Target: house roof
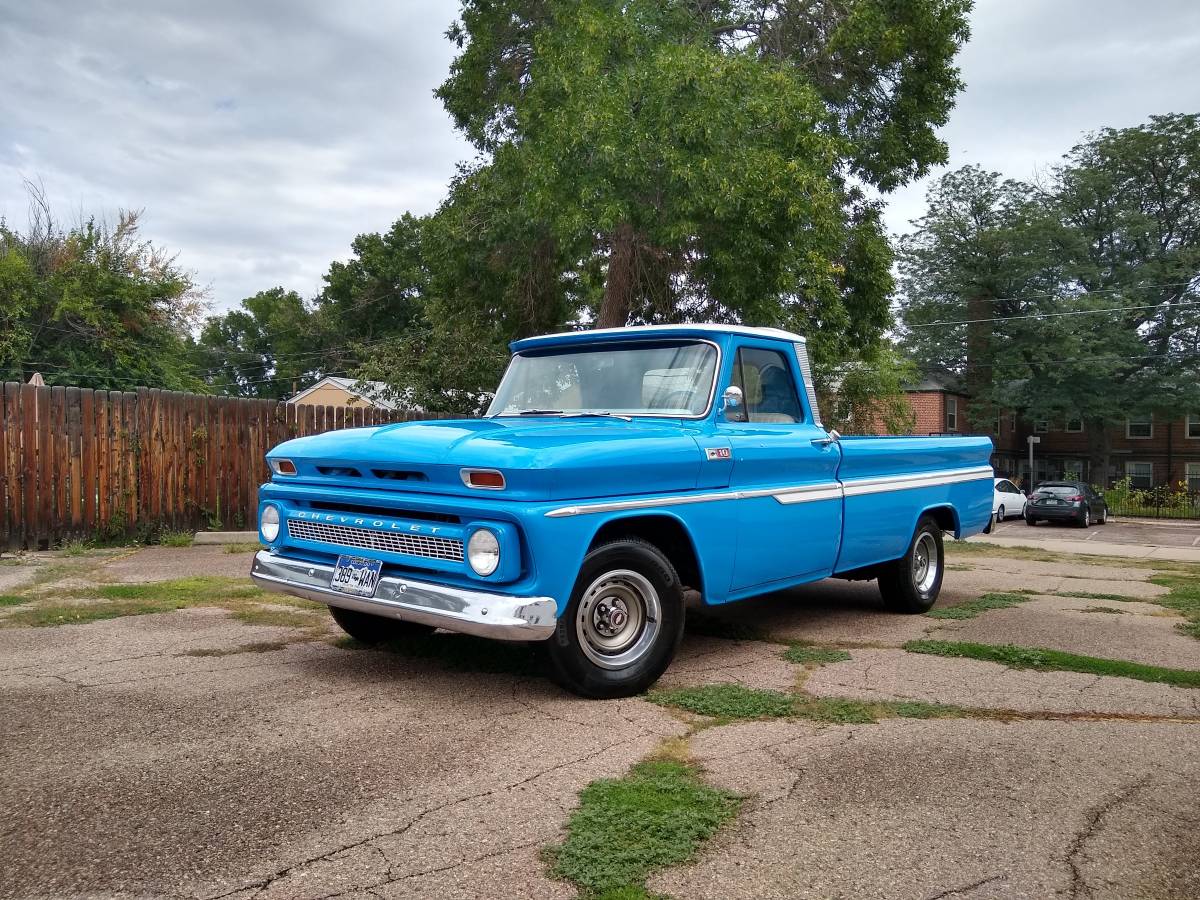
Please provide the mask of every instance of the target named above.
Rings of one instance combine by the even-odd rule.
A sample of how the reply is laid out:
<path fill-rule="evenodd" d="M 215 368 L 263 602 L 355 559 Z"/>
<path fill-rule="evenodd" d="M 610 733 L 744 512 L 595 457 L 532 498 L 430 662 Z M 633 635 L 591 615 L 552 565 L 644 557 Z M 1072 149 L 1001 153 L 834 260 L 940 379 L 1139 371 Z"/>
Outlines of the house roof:
<path fill-rule="evenodd" d="M 384 382 L 361 382 L 352 378 L 327 376 L 288 399 L 288 403 L 302 403 L 306 397 L 322 387 L 332 386 L 340 388 L 352 396 L 376 407 L 388 410 L 397 410 L 401 405 L 388 396 L 391 388 Z"/>
<path fill-rule="evenodd" d="M 965 396 L 968 393 L 959 380 L 954 376 L 937 372 L 926 374 L 922 380 L 914 384 L 905 385 L 904 390 L 909 393 L 926 392 L 938 392 L 953 393 Z"/>

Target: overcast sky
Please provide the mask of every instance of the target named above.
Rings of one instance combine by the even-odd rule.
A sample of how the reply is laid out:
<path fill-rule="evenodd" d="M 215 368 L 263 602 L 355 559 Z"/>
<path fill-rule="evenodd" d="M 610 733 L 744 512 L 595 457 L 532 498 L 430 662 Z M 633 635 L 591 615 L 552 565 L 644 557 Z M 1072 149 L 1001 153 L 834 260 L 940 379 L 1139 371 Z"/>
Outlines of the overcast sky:
<path fill-rule="evenodd" d="M 209 287 L 217 310 L 277 284 L 313 295 L 331 259 L 346 257 L 355 234 L 384 229 L 404 211 L 427 212 L 435 207 L 457 162 L 471 155 L 431 92 L 444 78 L 453 50 L 442 34 L 456 15 L 457 3 L 402 0 L 188 0 L 0 0 L 0 216 L 22 225 L 27 211 L 22 179 L 40 180 L 62 218 L 143 207 L 145 236 L 180 252 L 180 262 Z M 973 162 L 1021 179 L 1052 163 L 1088 129 L 1136 124 L 1159 112 L 1200 112 L 1200 2 L 1196 0 L 977 0 L 972 39 L 960 57 L 967 86 L 945 131 L 953 167 Z M 923 184 L 899 190 L 890 200 L 888 226 L 898 232 L 923 211 Z"/>

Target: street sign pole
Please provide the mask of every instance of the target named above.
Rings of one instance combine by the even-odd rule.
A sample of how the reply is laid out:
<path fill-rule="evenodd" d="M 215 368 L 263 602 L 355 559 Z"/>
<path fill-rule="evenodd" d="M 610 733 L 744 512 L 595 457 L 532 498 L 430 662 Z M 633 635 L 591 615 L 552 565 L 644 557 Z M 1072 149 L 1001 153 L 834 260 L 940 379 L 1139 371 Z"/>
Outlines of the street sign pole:
<path fill-rule="evenodd" d="M 1030 435 L 1027 438 L 1029 453 L 1029 476 L 1030 482 L 1029 487 L 1032 488 L 1035 480 L 1034 469 L 1034 446 L 1042 441 L 1039 436 Z"/>

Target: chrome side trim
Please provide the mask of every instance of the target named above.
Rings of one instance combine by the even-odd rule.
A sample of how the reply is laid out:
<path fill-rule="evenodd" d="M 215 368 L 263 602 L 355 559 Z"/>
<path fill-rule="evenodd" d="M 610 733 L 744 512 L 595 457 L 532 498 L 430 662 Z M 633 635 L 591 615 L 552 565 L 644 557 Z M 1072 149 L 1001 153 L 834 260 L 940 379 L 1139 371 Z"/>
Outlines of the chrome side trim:
<path fill-rule="evenodd" d="M 841 487 L 835 482 L 816 483 L 818 484 L 735 491 L 726 491 L 632 500 L 611 501 L 564 507 L 548 511 L 544 516 L 554 518 L 588 514 L 683 505 L 698 503 L 750 499 L 772 496 L 782 503 L 793 503 L 837 498 L 841 496 Z"/>
<path fill-rule="evenodd" d="M 881 476 L 847 480 L 843 484 L 846 497 L 974 481 L 994 477 L 992 466 L 982 466 L 969 469 L 957 469 L 907 475 Z"/>
<path fill-rule="evenodd" d="M 261 550 L 252 563 L 251 578 L 261 588 L 359 612 L 425 624 L 451 631 L 496 639 L 520 641 L 545 640 L 555 631 L 558 604 L 550 597 L 518 597 L 464 589 L 387 576 L 381 577 L 374 598 L 360 597 L 335 591 L 329 587 L 334 567 L 276 556 Z"/>
<path fill-rule="evenodd" d="M 616 500 L 561 507 L 548 511 L 543 515 L 553 518 L 620 511 L 666 507 L 699 503 L 749 499 L 771 496 L 783 504 L 811 502 L 892 491 L 945 485 L 994 477 L 990 465 L 968 469 L 956 469 L 914 474 L 853 479 L 843 483 L 833 482 L 749 490 L 712 492 L 631 500 Z"/>

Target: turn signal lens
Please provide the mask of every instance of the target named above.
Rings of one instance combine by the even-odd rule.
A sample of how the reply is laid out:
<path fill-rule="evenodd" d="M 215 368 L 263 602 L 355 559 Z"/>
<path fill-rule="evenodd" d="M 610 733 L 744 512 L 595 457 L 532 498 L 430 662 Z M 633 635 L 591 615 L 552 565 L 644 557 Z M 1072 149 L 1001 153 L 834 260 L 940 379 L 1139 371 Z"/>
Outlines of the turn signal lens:
<path fill-rule="evenodd" d="M 506 485 L 504 476 L 500 471 L 492 469 L 463 469 L 460 473 L 463 482 L 469 487 L 477 489 L 496 490 L 503 490 Z"/>
<path fill-rule="evenodd" d="M 472 569 L 477 575 L 485 577 L 493 573 L 498 567 L 500 555 L 500 547 L 498 539 L 494 533 L 486 529 L 479 529 L 472 534 L 468 542 L 467 553 L 469 563 Z"/>
<path fill-rule="evenodd" d="M 280 515 L 278 507 L 269 504 L 263 507 L 260 517 L 260 533 L 263 539 L 267 543 L 271 543 L 275 541 L 279 534 L 280 528 Z"/>
<path fill-rule="evenodd" d="M 270 465 L 273 472 L 280 475 L 292 476 L 297 474 L 297 469 L 293 462 L 287 459 L 274 459 L 270 461 Z"/>

